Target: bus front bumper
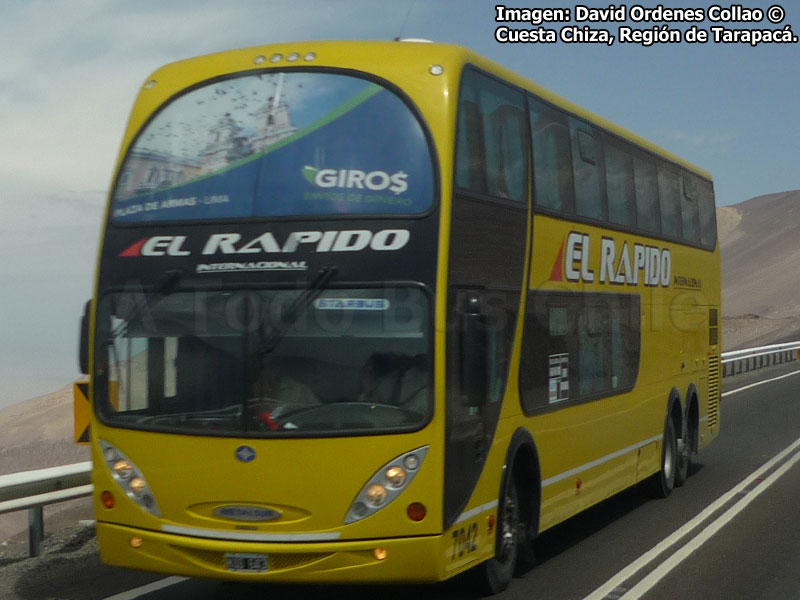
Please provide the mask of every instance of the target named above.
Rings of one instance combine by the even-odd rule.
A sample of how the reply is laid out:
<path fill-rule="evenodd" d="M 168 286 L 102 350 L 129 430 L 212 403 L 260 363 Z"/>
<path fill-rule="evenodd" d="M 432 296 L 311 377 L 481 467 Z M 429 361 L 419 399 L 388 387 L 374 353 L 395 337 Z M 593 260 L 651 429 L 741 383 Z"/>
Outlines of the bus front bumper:
<path fill-rule="evenodd" d="M 443 561 L 442 535 L 358 541 L 313 542 L 248 542 L 208 539 L 140 529 L 98 521 L 97 532 L 101 558 L 107 564 L 175 575 L 243 581 L 311 583 L 402 583 L 439 581 L 445 577 L 442 567 Z M 233 570 L 239 568 L 256 569 L 251 571 Z"/>

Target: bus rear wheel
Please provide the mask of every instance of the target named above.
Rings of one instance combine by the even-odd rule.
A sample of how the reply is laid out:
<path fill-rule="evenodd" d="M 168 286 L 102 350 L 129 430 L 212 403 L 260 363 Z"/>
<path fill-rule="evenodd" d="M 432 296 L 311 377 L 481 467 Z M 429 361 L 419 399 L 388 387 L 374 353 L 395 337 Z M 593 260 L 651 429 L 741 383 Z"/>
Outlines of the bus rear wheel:
<path fill-rule="evenodd" d="M 684 437 L 677 440 L 677 447 L 676 451 L 677 455 L 677 462 L 675 474 L 675 486 L 678 487 L 682 486 L 688 478 L 689 470 L 691 467 L 691 450 L 685 435 Z"/>

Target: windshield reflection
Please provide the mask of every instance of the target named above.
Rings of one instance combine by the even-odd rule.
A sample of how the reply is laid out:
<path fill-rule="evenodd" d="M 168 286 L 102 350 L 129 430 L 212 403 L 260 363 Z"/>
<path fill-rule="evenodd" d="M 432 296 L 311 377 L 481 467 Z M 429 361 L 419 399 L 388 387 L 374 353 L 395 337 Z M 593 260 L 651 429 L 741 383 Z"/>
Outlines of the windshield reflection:
<path fill-rule="evenodd" d="M 432 408 L 428 298 L 417 288 L 322 290 L 313 302 L 303 303 L 288 326 L 285 321 L 286 307 L 296 307 L 301 290 L 252 290 L 233 292 L 179 292 L 157 298 L 141 293 L 117 293 L 104 297 L 98 323 L 97 411 L 109 425 L 186 433 L 226 435 L 341 435 L 351 433 L 374 433 L 418 429 L 428 422 Z M 279 338 L 271 334 L 280 329 Z"/>

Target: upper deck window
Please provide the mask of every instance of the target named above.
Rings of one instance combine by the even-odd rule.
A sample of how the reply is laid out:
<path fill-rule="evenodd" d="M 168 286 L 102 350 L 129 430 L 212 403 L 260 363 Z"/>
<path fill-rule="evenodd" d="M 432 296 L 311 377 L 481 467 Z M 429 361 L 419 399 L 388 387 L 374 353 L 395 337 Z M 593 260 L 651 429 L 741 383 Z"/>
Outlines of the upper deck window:
<path fill-rule="evenodd" d="M 464 74 L 460 99 L 457 142 L 456 185 L 460 188 L 484 195 L 521 202 L 525 200 L 527 192 L 527 143 L 525 133 L 526 121 L 524 109 L 524 97 L 521 92 L 468 69 Z"/>
<path fill-rule="evenodd" d="M 135 139 L 124 160 L 113 195 L 112 216 L 116 222 L 159 221 L 340 214 L 412 214 L 426 211 L 433 203 L 434 181 L 431 153 L 422 126 L 408 106 L 393 92 L 372 81 L 339 74 L 315 72 L 263 72 L 214 81 L 178 96 L 157 112 Z"/>

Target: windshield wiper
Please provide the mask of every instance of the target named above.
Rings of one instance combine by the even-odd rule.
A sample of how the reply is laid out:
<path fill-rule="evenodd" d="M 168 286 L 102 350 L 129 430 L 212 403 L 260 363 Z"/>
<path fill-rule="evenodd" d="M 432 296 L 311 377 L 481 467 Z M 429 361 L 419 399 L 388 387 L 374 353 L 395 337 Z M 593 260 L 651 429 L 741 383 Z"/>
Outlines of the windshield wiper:
<path fill-rule="evenodd" d="M 258 353 L 262 357 L 272 352 L 289 329 L 296 321 L 299 316 L 320 294 L 326 288 L 328 283 L 337 272 L 337 267 L 323 267 L 316 276 L 301 292 L 287 309 L 282 312 L 277 324 L 266 335 L 260 326 L 259 331 L 261 339 L 258 349 Z"/>

